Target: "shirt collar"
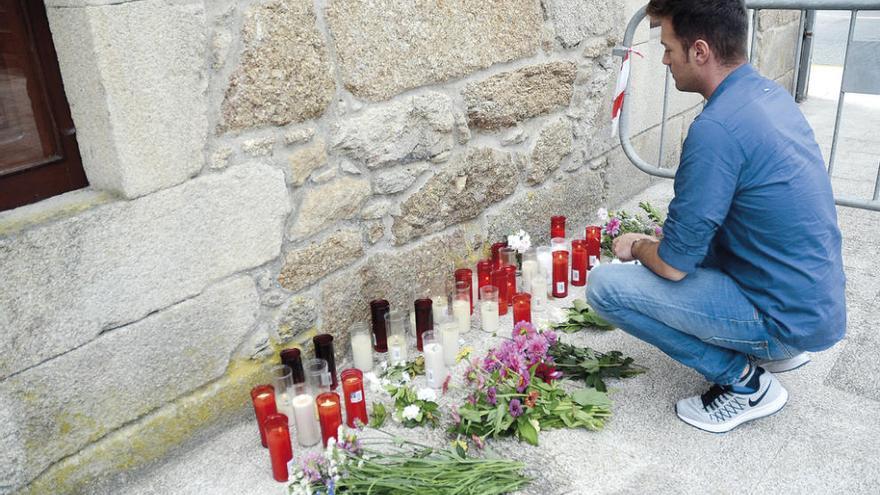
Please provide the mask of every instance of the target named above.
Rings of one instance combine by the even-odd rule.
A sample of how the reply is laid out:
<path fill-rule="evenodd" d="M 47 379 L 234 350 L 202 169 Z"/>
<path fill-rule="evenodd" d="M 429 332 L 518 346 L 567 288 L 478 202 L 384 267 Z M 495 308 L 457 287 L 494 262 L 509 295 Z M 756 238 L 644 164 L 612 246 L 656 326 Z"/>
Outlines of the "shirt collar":
<path fill-rule="evenodd" d="M 728 88 L 733 85 L 739 80 L 750 75 L 755 73 L 756 71 L 750 63 L 745 63 L 730 73 L 718 86 L 708 100 L 706 104 L 707 105 L 713 101 Z"/>

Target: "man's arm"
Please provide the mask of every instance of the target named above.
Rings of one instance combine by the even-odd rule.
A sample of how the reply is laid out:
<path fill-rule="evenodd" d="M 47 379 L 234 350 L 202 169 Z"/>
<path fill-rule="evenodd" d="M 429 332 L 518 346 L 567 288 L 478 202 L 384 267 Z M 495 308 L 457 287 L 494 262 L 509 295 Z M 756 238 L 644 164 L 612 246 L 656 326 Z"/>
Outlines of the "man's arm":
<path fill-rule="evenodd" d="M 655 238 L 644 234 L 628 233 L 622 235 L 614 240 L 612 249 L 617 257 L 623 261 L 629 261 L 636 259 L 657 275 L 672 281 L 679 281 L 685 277 L 687 273 L 679 270 L 664 262 L 658 253 L 659 241 Z"/>

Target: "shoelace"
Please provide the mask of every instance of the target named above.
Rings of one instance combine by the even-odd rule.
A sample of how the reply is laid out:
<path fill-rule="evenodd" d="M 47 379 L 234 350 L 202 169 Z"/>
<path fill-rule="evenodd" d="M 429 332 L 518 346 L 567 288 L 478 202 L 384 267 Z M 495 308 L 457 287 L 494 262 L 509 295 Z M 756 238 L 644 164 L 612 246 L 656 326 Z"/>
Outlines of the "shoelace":
<path fill-rule="evenodd" d="M 711 386 L 709 390 L 700 396 L 703 407 L 705 411 L 714 410 L 721 406 L 723 403 L 731 394 L 729 386 L 723 386 L 715 384 Z"/>

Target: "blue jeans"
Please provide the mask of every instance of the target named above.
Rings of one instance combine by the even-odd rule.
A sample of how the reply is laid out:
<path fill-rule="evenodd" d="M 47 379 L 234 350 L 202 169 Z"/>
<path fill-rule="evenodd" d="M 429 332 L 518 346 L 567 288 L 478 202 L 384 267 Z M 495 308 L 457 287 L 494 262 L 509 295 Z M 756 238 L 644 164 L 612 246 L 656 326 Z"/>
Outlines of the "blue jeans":
<path fill-rule="evenodd" d="M 644 266 L 628 264 L 607 264 L 590 271 L 586 296 L 591 307 L 608 321 L 632 335 L 655 346 L 675 360 L 698 371 L 710 381 L 722 385 L 735 383 L 746 366 L 748 354 L 760 359 L 787 359 L 799 353 L 781 342 L 768 331 L 770 324 L 756 307 L 749 302 L 737 285 L 729 276 L 715 269 L 699 268 L 679 282 L 669 281 L 655 274 Z"/>

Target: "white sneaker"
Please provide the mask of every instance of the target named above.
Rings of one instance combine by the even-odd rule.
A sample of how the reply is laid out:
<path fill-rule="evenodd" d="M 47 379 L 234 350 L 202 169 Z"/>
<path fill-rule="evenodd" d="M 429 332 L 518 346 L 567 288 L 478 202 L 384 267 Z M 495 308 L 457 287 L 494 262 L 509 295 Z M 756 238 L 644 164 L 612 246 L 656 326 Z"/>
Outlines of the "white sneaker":
<path fill-rule="evenodd" d="M 756 363 L 767 371 L 773 373 L 782 373 L 800 368 L 802 366 L 810 362 L 810 356 L 805 352 L 796 355 L 791 358 L 778 360 L 760 360 Z"/>
<path fill-rule="evenodd" d="M 681 420 L 697 428 L 714 433 L 725 433 L 746 422 L 774 414 L 783 408 L 788 398 L 788 392 L 774 376 L 759 366 L 753 365 L 753 371 L 745 385 L 714 385 L 704 394 L 680 400 L 676 405 L 676 413 Z"/>

